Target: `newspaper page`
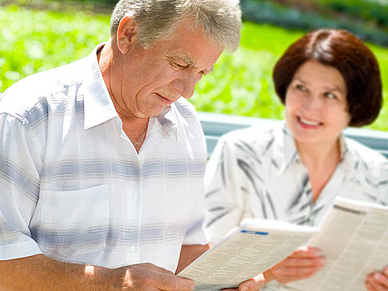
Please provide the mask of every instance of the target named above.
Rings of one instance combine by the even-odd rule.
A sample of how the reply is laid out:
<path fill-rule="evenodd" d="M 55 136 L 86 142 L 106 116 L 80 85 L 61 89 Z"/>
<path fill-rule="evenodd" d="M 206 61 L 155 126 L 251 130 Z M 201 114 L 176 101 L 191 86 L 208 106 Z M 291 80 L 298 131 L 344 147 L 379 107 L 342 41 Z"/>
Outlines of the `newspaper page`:
<path fill-rule="evenodd" d="M 192 279 L 196 284 L 196 290 L 219 290 L 223 288 L 236 287 L 242 282 L 255 276 L 263 272 L 277 263 L 289 255 L 297 248 L 307 243 L 310 238 L 320 230 L 317 228 L 305 226 L 299 226 L 279 221 L 256 219 L 247 219 L 242 222 L 240 226 L 231 231 L 225 238 L 200 257 L 178 274 L 179 276 Z"/>
<path fill-rule="evenodd" d="M 311 291 L 328 290 L 333 291 L 340 290 L 365 291 L 365 282 L 368 274 L 374 271 L 384 269 L 388 264 L 388 207 L 338 198 L 333 207 L 326 217 L 321 227 L 321 232 L 312 239 L 309 245 L 321 249 L 327 261 L 325 268 L 309 279 L 294 282 L 287 285 L 301 290 Z"/>

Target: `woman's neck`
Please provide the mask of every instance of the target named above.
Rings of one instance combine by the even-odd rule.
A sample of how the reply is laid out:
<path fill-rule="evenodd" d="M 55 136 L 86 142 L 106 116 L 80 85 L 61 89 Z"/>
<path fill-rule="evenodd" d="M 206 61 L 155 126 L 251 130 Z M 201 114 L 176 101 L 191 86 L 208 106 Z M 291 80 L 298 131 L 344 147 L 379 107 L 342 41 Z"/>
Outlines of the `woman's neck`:
<path fill-rule="evenodd" d="M 312 144 L 300 143 L 297 141 L 295 141 L 298 152 L 304 165 L 308 168 L 325 168 L 325 165 L 334 164 L 338 165 L 341 156 L 340 149 L 340 143 L 338 138 L 337 140 L 329 142 L 322 144 Z"/>
<path fill-rule="evenodd" d="M 302 162 L 306 167 L 308 171 L 311 186 L 313 203 L 315 203 L 322 191 L 330 180 L 338 165 L 340 161 L 341 154 L 340 149 L 340 144 L 339 139 L 335 140 L 335 141 L 322 144 L 306 144 L 295 142 Z"/>

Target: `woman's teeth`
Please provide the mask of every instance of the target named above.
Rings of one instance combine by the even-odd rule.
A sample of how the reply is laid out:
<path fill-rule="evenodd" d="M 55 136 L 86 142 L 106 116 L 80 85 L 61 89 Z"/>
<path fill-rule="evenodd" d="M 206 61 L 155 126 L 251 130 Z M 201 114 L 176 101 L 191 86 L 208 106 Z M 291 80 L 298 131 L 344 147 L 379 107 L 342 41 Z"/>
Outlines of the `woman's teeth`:
<path fill-rule="evenodd" d="M 320 122 L 310 121 L 304 119 L 300 117 L 301 118 L 299 118 L 301 122 L 307 125 L 316 126 L 317 126 L 321 123 Z"/>

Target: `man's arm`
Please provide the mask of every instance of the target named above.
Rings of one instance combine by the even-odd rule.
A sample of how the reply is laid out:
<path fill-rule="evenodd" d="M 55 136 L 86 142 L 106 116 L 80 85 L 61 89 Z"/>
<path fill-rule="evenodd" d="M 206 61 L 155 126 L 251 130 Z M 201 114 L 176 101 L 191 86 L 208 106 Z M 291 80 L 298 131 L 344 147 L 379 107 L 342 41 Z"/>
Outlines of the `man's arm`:
<path fill-rule="evenodd" d="M 205 244 L 207 245 L 183 245 L 182 247 L 180 256 L 176 272 L 177 275 L 180 272 L 192 262 L 200 256 L 209 249 L 210 249 L 210 244 Z"/>
<path fill-rule="evenodd" d="M 111 269 L 60 262 L 51 259 L 42 255 L 36 255 L 29 257 L 4 261 L 0 261 L 0 272 L 1 276 L 0 285 L 0 290 L 16 291 L 49 291 L 62 290 L 66 291 L 71 290 L 95 291 L 130 290 L 194 290 L 194 283 L 189 280 L 177 277 L 171 272 L 148 263 L 132 265 L 115 269 Z"/>

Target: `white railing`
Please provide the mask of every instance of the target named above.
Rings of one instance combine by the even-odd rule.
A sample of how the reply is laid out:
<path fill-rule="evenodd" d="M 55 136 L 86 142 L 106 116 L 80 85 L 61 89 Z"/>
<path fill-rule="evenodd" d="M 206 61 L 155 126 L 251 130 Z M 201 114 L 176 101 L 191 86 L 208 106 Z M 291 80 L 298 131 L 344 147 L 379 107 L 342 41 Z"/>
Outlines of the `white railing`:
<path fill-rule="evenodd" d="M 277 124 L 283 121 L 276 120 L 248 117 L 220 114 L 201 112 L 199 112 L 199 118 L 205 134 L 208 151 L 208 156 L 210 156 L 220 136 L 230 131 L 258 124 L 266 125 Z M 388 132 L 373 130 L 358 128 L 347 128 L 345 131 L 345 136 L 352 138 L 380 152 L 388 158 Z"/>

